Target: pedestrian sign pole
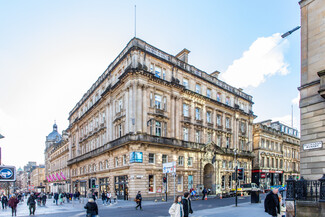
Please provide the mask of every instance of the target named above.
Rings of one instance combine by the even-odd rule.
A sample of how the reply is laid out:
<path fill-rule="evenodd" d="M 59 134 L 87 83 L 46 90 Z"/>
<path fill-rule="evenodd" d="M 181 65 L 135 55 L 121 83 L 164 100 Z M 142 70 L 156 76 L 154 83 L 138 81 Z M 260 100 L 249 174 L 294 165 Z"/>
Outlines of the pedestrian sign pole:
<path fill-rule="evenodd" d="M 167 163 L 163 163 L 163 173 L 167 174 L 166 175 L 166 177 L 167 179 L 168 173 L 171 173 L 174 177 L 174 201 L 175 199 L 175 194 L 176 188 L 175 184 L 176 170 L 176 162 L 171 162 Z M 167 195 L 168 181 L 166 180 L 166 203 L 167 201 Z"/>

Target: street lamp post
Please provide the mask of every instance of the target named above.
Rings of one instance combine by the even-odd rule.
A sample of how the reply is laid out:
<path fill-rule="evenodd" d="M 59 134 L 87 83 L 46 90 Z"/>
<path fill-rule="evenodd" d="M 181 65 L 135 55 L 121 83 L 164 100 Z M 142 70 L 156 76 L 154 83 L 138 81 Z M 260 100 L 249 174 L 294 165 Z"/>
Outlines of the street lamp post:
<path fill-rule="evenodd" d="M 237 158 L 237 149 L 234 149 L 234 154 L 236 166 L 235 169 L 235 180 L 236 184 L 235 197 L 235 206 L 237 207 L 238 198 L 237 197 L 238 180 L 238 176 L 237 173 L 238 169 Z"/>

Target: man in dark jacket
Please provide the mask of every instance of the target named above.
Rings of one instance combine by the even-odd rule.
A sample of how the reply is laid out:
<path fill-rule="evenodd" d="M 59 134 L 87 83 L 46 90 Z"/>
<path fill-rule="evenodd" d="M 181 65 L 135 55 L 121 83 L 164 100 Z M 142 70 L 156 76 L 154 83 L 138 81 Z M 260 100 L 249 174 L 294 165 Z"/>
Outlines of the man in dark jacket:
<path fill-rule="evenodd" d="M 27 201 L 27 205 L 29 205 L 30 216 L 31 215 L 33 215 L 31 214 L 35 215 L 36 206 L 35 197 L 33 193 L 32 192 Z"/>
<path fill-rule="evenodd" d="M 274 216 L 276 217 L 278 212 L 280 215 L 280 204 L 278 194 L 278 190 L 279 189 L 275 188 L 266 196 L 264 203 L 265 213 L 266 211 L 269 215 Z"/>
<path fill-rule="evenodd" d="M 141 205 L 142 201 L 141 191 L 138 191 L 138 194 L 136 196 L 136 200 L 137 206 L 135 207 L 137 211 L 138 208 L 139 206 L 141 211 L 142 209 L 142 203 Z"/>
<path fill-rule="evenodd" d="M 85 212 L 87 213 L 87 217 L 96 217 L 94 216 L 98 215 L 98 207 L 94 200 L 92 199 L 93 198 L 89 199 L 87 204 L 86 204 L 84 208 L 88 211 Z"/>
<path fill-rule="evenodd" d="M 208 192 L 206 188 L 204 188 L 202 192 L 203 195 L 202 200 L 204 200 L 206 195 L 207 195 L 207 191 Z"/>
<path fill-rule="evenodd" d="M 6 209 L 4 208 L 8 209 L 7 208 L 8 199 L 6 195 L 3 195 L 1 199 L 2 207 L 2 209 Z"/>
<path fill-rule="evenodd" d="M 193 211 L 191 205 L 191 200 L 189 199 L 190 195 L 190 193 L 189 192 L 185 192 L 184 194 L 184 198 L 182 200 L 183 207 L 184 213 L 184 217 L 188 217 L 190 215 L 188 214 L 193 214 Z"/>
<path fill-rule="evenodd" d="M 54 199 L 57 206 L 58 204 L 59 194 L 57 193 L 55 193 L 54 195 Z"/>

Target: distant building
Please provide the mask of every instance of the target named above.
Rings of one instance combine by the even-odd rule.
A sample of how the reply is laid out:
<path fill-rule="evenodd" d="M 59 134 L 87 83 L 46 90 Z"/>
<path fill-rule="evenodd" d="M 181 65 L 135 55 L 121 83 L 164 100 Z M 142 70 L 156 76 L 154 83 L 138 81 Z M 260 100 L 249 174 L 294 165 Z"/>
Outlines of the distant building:
<path fill-rule="evenodd" d="M 53 126 L 53 131 L 47 136 L 45 144 L 46 146 L 44 154 L 45 154 L 45 180 L 46 192 L 71 192 L 71 187 L 69 179 L 70 175 L 67 165 L 68 158 L 69 154 L 68 143 L 68 136 L 65 130 L 62 133 L 62 137 L 58 130 L 56 122 Z"/>
<path fill-rule="evenodd" d="M 45 184 L 44 186 L 45 178 L 45 166 L 43 165 L 41 165 L 37 167 L 33 169 L 33 170 L 30 174 L 30 184 L 34 189 L 35 192 L 45 192 Z"/>
<path fill-rule="evenodd" d="M 268 189 L 270 186 L 277 185 L 282 185 L 291 175 L 297 180 L 300 176 L 300 168 L 299 164 L 300 160 L 299 155 L 300 141 L 297 130 L 290 127 L 279 122 L 273 122 L 270 120 L 269 120 L 254 124 L 253 131 L 253 150 L 255 157 L 253 163 L 252 178 L 252 182 L 264 187 Z"/>

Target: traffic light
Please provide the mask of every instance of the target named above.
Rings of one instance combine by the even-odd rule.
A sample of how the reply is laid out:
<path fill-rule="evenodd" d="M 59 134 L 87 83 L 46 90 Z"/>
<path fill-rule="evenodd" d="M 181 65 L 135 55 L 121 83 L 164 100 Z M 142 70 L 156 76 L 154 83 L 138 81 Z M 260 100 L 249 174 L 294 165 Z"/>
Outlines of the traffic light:
<path fill-rule="evenodd" d="M 167 177 L 163 177 L 163 183 L 167 183 Z"/>
<path fill-rule="evenodd" d="M 244 180 L 244 168 L 238 168 L 238 180 Z"/>
<path fill-rule="evenodd" d="M 94 179 L 92 179 L 92 188 L 96 188 L 96 180 Z"/>

